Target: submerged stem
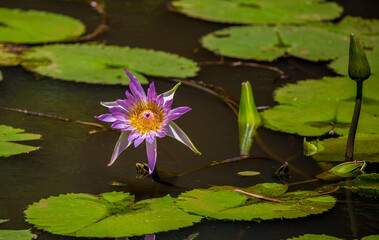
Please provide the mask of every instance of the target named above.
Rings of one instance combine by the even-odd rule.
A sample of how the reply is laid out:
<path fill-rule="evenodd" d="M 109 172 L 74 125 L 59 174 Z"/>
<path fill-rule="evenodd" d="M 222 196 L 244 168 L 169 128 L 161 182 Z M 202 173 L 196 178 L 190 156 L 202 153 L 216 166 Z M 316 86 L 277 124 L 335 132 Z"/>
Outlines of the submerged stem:
<path fill-rule="evenodd" d="M 353 116 L 349 131 L 349 133 L 347 141 L 346 151 L 345 160 L 346 162 L 353 161 L 353 156 L 354 146 L 355 136 L 359 119 L 360 111 L 361 110 L 362 94 L 363 81 L 356 81 L 357 85 L 357 89 L 355 107 Z"/>

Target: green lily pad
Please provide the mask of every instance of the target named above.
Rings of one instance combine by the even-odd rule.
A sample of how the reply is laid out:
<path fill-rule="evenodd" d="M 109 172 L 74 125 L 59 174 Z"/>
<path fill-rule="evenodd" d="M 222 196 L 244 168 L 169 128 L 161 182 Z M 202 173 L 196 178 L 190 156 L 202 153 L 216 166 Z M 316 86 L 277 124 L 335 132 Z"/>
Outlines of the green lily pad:
<path fill-rule="evenodd" d="M 35 238 L 36 236 L 37 235 L 31 234 L 29 230 L 0 230 L 0 240 L 30 240 Z"/>
<path fill-rule="evenodd" d="M 342 20 L 335 24 L 328 22 L 330 23 L 318 22 L 311 23 L 308 25 L 316 26 L 328 29 L 330 31 L 332 31 L 346 35 L 350 35 L 352 33 L 362 36 L 374 36 L 379 35 L 379 21 L 376 19 L 365 19 L 360 17 L 346 16 L 342 19 Z"/>
<path fill-rule="evenodd" d="M 315 234 L 303 234 L 305 235 L 300 235 L 302 236 L 286 239 L 289 240 L 340 240 L 342 239 L 338 238 L 322 234 L 323 235 Z"/>
<path fill-rule="evenodd" d="M 333 162 L 341 162 L 345 161 L 345 157 L 347 140 L 347 136 L 342 136 L 337 138 L 332 138 L 321 141 L 319 141 L 319 145 L 322 146 L 322 149 L 318 148 L 317 152 L 311 156 L 318 161 Z M 354 153 L 354 159 L 359 160 L 363 160 L 367 162 L 379 162 L 379 135 L 365 135 L 359 134 L 355 136 Z"/>
<path fill-rule="evenodd" d="M 70 17 L 41 11 L 31 10 L 26 11 L 18 9 L 14 9 L 0 8 L 0 42 L 19 43 L 40 43 L 60 41 L 74 38 L 82 35 L 85 31 L 85 27 L 83 23 Z"/>
<path fill-rule="evenodd" d="M 196 222 L 200 221 L 202 217 L 188 214 L 182 211 L 174 204 L 173 199 L 168 195 L 164 197 L 144 200 L 134 203 L 134 196 L 128 193 L 112 192 L 102 194 L 98 197 L 86 194 L 68 194 L 41 200 L 29 206 L 25 212 L 27 221 L 39 228 L 50 232 L 56 234 L 80 237 L 116 237 L 135 236 L 171 230 L 189 226 Z"/>
<path fill-rule="evenodd" d="M 352 182 L 352 186 L 348 186 L 344 185 L 344 187 L 350 188 L 354 192 L 358 193 L 358 194 L 370 197 L 378 197 L 379 193 L 379 174 L 377 173 L 370 173 L 372 174 L 367 174 L 361 175 L 355 178 Z"/>
<path fill-rule="evenodd" d="M 306 136 L 320 136 L 328 133 L 332 131 L 340 135 L 347 135 L 352 117 L 355 103 L 356 83 L 352 80 L 346 77 L 340 77 L 332 78 L 327 76 L 320 80 L 311 80 L 301 81 L 296 84 L 289 84 L 275 91 L 275 100 L 280 104 L 271 109 L 265 111 L 261 113 L 265 123 L 265 127 L 279 131 Z M 375 134 L 379 132 L 379 96 L 376 92 L 379 87 L 379 83 L 378 79 L 373 78 L 366 81 L 363 85 L 363 100 L 357 134 Z"/>
<path fill-rule="evenodd" d="M 367 59 L 369 63 L 372 75 L 371 78 L 375 78 L 378 79 L 379 77 L 379 70 L 378 72 L 379 66 L 379 48 L 376 48 L 372 51 L 366 50 L 366 53 Z M 348 67 L 349 57 L 347 54 L 346 56 L 342 56 L 331 62 L 329 66 L 336 72 L 342 75 L 348 76 Z"/>
<path fill-rule="evenodd" d="M 17 45 L 5 44 L 0 43 L 0 66 L 16 66 L 20 64 L 21 62 L 20 56 L 20 52 L 24 51 L 26 48 L 27 47 Z"/>
<path fill-rule="evenodd" d="M 31 48 L 22 54 L 22 65 L 29 70 L 34 71 L 40 74 L 63 80 L 100 84 L 119 84 L 128 85 L 129 79 L 123 69 L 125 68 L 132 72 L 143 85 L 149 82 L 140 73 L 152 76 L 171 77 L 190 77 L 195 76 L 197 71 L 199 70 L 196 63 L 183 57 L 165 52 L 145 49 L 125 47 L 99 45 L 95 44 L 72 44 L 60 45 L 58 44 Z"/>
<path fill-rule="evenodd" d="M 295 56 L 313 61 L 328 60 L 333 59 L 344 54 L 348 51 L 349 41 L 348 35 L 344 35 L 326 30 L 319 27 L 305 26 L 237 26 L 224 29 L 208 34 L 201 39 L 201 42 L 204 47 L 218 54 L 230 57 L 245 59 L 263 60 L 272 61 L 288 53 Z"/>
<path fill-rule="evenodd" d="M 0 125 L 0 157 L 8 157 L 14 155 L 23 153 L 27 153 L 39 149 L 39 147 L 28 146 L 23 144 L 15 143 L 13 142 L 22 141 L 33 140 L 37 140 L 41 138 L 41 135 L 37 134 L 32 134 L 26 133 L 25 134 L 23 129 L 18 129 L 8 126 L 4 125 Z"/>
<path fill-rule="evenodd" d="M 274 0 L 258 1 L 260 0 L 180 0 L 172 2 L 172 7 L 176 10 L 188 16 L 205 20 L 210 21 L 226 23 L 251 24 L 256 23 L 270 23 L 274 24 L 281 23 L 301 23 L 335 19 L 341 14 L 343 9 L 335 3 L 316 0 L 305 1 L 299 0 L 278 1 Z"/>
<path fill-rule="evenodd" d="M 371 235 L 369 236 L 364 237 L 360 240 L 379 240 L 379 235 Z"/>
<path fill-rule="evenodd" d="M 252 187 L 241 189 L 246 192 L 252 193 L 284 201 L 284 203 L 280 203 L 263 200 L 245 195 L 235 191 L 223 189 L 222 187 L 214 187 L 207 189 L 197 189 L 183 193 L 179 196 L 176 202 L 178 206 L 187 212 L 193 213 L 218 219 L 243 220 L 264 220 L 280 218 L 293 218 L 304 217 L 313 214 L 318 214 L 328 210 L 333 207 L 335 203 L 335 199 L 328 195 L 315 196 L 319 193 L 311 191 L 299 191 L 286 193 L 287 187 L 283 185 L 272 183 L 267 183 L 263 184 L 258 184 Z M 236 187 L 227 187 L 231 189 Z"/>
<path fill-rule="evenodd" d="M 243 171 L 236 173 L 241 176 L 255 176 L 260 174 L 260 172 L 254 171 Z"/>

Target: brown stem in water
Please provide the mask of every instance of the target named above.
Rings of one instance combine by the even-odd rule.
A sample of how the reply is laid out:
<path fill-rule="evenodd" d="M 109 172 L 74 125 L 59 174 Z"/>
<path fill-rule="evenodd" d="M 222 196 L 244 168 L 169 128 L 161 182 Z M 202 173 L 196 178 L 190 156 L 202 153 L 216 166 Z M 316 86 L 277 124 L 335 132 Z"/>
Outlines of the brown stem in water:
<path fill-rule="evenodd" d="M 59 116 L 41 113 L 39 112 L 35 112 L 22 109 L 6 107 L 0 106 L 0 109 L 10 111 L 23 113 L 29 115 L 37 116 L 42 117 L 54 119 L 63 121 L 68 122 L 76 123 L 84 125 L 93 126 L 100 128 L 103 130 L 108 130 L 106 127 L 100 124 L 89 122 L 77 120 L 66 118 Z M 90 134 L 92 132 L 91 130 Z"/>
<path fill-rule="evenodd" d="M 249 156 L 237 157 L 227 159 L 222 161 L 215 161 L 210 164 L 200 167 L 192 169 L 183 173 L 176 175 L 179 177 L 193 173 L 207 168 L 224 164 L 233 163 L 231 162 L 236 162 L 249 159 L 268 159 L 267 157 L 257 156 L 252 156 L 253 155 Z"/>
<path fill-rule="evenodd" d="M 256 198 L 263 199 L 269 201 L 281 203 L 285 203 L 286 202 L 276 199 L 270 198 L 255 194 L 247 192 L 244 191 L 239 189 L 233 188 L 228 187 L 224 186 L 211 185 L 211 186 L 220 187 L 218 188 L 223 188 L 234 191 L 242 193 L 246 195 L 248 195 Z"/>
<path fill-rule="evenodd" d="M 280 69 L 276 67 L 260 64 L 256 63 L 239 61 L 231 62 L 224 61 L 224 59 L 222 58 L 218 61 L 208 61 L 198 62 L 199 65 L 226 65 L 234 67 L 237 66 L 243 66 L 259 68 L 268 70 L 273 71 L 279 74 L 280 75 L 279 77 L 280 79 L 284 79 L 287 78 L 287 75 Z"/>
<path fill-rule="evenodd" d="M 107 24 L 108 20 L 108 15 L 105 9 L 103 4 L 97 0 L 89 0 L 91 1 L 86 1 L 96 12 L 100 14 L 101 18 L 100 24 L 97 27 L 93 32 L 87 34 L 77 38 L 71 39 L 69 39 L 63 42 L 75 42 L 91 40 L 109 29 Z"/>

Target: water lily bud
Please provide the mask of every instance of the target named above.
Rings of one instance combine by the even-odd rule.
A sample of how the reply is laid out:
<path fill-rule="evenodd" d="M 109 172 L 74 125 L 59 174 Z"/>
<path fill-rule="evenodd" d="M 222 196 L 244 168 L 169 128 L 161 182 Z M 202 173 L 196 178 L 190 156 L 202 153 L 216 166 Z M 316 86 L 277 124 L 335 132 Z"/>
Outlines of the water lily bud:
<path fill-rule="evenodd" d="M 352 79 L 356 81 L 361 81 L 365 80 L 370 77 L 371 73 L 370 68 L 365 52 L 361 43 L 361 40 L 352 33 L 350 36 L 349 62 L 348 72 L 351 79 Z"/>
<path fill-rule="evenodd" d="M 238 120 L 240 141 L 240 154 L 243 156 L 249 155 L 249 152 L 253 142 L 253 138 L 255 134 L 256 130 L 261 124 L 262 122 L 254 101 L 252 90 L 251 86 L 249 82 L 242 83 L 240 104 Z"/>
<path fill-rule="evenodd" d="M 364 161 L 352 161 L 350 162 L 346 162 L 338 165 L 330 169 L 329 171 L 321 173 L 316 175 L 316 178 L 318 178 L 325 181 L 333 181 L 337 180 L 341 178 L 351 177 L 355 177 L 359 175 L 364 173 L 364 170 L 366 166 L 366 162 Z"/>

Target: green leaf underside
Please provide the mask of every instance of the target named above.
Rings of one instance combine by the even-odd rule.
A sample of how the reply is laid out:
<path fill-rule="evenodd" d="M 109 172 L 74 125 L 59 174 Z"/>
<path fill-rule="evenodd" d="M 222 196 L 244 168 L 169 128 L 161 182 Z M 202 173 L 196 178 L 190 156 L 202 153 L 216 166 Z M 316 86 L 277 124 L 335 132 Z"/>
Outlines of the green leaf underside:
<path fill-rule="evenodd" d="M 36 237 L 33 233 L 32 235 L 29 230 L 0 230 L 0 240 L 30 240 Z"/>
<path fill-rule="evenodd" d="M 190 77 L 195 76 L 197 71 L 199 70 L 195 62 L 175 54 L 159 51 L 145 49 L 124 47 L 99 45 L 93 44 L 73 44 L 59 45 L 60 44 L 38 47 L 34 47 L 22 54 L 23 66 L 29 70 L 34 71 L 40 74 L 63 80 L 100 84 L 118 84 L 127 85 L 130 81 L 123 69 L 125 68 L 134 74 L 141 84 L 147 84 L 148 82 L 144 76 L 139 73 L 151 76 L 172 77 Z"/>
<path fill-rule="evenodd" d="M 134 196 L 127 193 L 112 192 L 103 194 L 97 197 L 86 194 L 68 194 L 41 200 L 37 203 L 30 205 L 26 212 L 26 220 L 37 227 L 55 234 L 66 235 L 80 237 L 116 237 L 135 236 L 171 230 L 189 226 L 196 222 L 200 221 L 201 217 L 188 214 L 182 211 L 174 204 L 173 199 L 169 196 L 144 200 L 134 203 Z"/>
<path fill-rule="evenodd" d="M 297 237 L 286 239 L 289 240 L 340 240 L 342 239 L 338 238 L 335 237 L 322 234 L 323 235 L 315 234 L 305 234 Z"/>
<path fill-rule="evenodd" d="M 37 134 L 32 134 L 26 133 L 25 134 L 23 129 L 18 129 L 8 126 L 4 125 L 0 125 L 0 157 L 7 157 L 18 154 L 25 153 L 36 150 L 39 148 L 37 147 L 29 146 L 17 143 L 12 142 L 14 141 L 18 141 L 37 140 L 41 138 L 41 135 Z"/>
<path fill-rule="evenodd" d="M 363 160 L 367 162 L 379 162 L 379 135 L 365 135 L 359 134 L 355 136 L 354 153 L 354 160 Z M 342 136 L 342 137 L 327 139 L 320 142 L 324 149 L 320 151 L 315 155 L 313 155 L 313 158 L 318 161 L 333 162 L 341 162 L 345 161 L 345 157 L 347 140 L 347 136 Z"/>
<path fill-rule="evenodd" d="M 275 91 L 275 100 L 280 104 L 271 109 L 265 111 L 261 113 L 265 123 L 265 127 L 279 131 L 306 136 L 320 136 L 326 134 L 331 130 L 340 135 L 347 135 L 354 110 L 356 86 L 355 82 L 346 77 L 340 77 L 332 78 L 327 76 L 320 80 L 311 80 L 301 81 L 296 84 L 289 84 Z M 376 92 L 379 87 L 379 83 L 378 79 L 372 78 L 364 82 L 363 91 L 363 100 L 357 132 L 359 134 L 375 134 L 379 132 L 379 96 Z"/>
<path fill-rule="evenodd" d="M 246 176 L 255 176 L 260 174 L 260 172 L 254 171 L 242 171 L 237 173 L 239 174 L 237 175 Z"/>
<path fill-rule="evenodd" d="M 0 42 L 21 43 L 39 43 L 59 41 L 70 39 L 80 36 L 85 32 L 85 25 L 79 21 L 70 17 L 41 11 L 31 10 L 26 11 L 18 9 L 14 9 L 0 8 Z"/>
<path fill-rule="evenodd" d="M 8 219 L 0 219 L 0 224 L 8 221 Z"/>
<path fill-rule="evenodd" d="M 204 47 L 218 54 L 230 57 L 245 59 L 263 60 L 272 61 L 280 57 L 284 56 L 286 52 L 295 56 L 313 61 L 326 60 L 330 60 L 342 55 L 346 54 L 349 44 L 348 35 L 344 35 L 328 31 L 319 27 L 305 26 L 237 26 L 224 29 L 208 34 L 201 39 L 201 42 Z M 282 41 L 281 45 L 278 39 L 278 33 Z"/>
<path fill-rule="evenodd" d="M 335 203 L 335 199 L 329 195 L 317 196 L 318 192 L 302 191 L 285 193 L 287 189 L 286 185 L 264 183 L 266 184 L 258 184 L 252 187 L 240 189 L 247 192 L 253 193 L 267 197 L 279 199 L 287 203 L 276 203 L 251 197 L 231 190 L 227 190 L 220 187 L 212 187 L 208 189 L 197 189 L 183 193 L 179 197 L 176 204 L 185 211 L 192 213 L 217 219 L 244 220 L 264 220 L 280 218 L 287 218 L 289 219 L 307 216 L 311 214 L 318 214 L 328 210 L 333 207 Z"/>
<path fill-rule="evenodd" d="M 377 173 L 370 173 L 372 174 L 367 174 L 361 175 L 357 177 L 353 180 L 352 185 L 351 187 L 347 187 L 352 189 L 352 191 L 365 196 L 372 197 L 378 197 L 379 193 L 379 174 Z"/>
<path fill-rule="evenodd" d="M 374 48 L 376 49 L 372 50 L 374 51 L 366 50 L 367 61 L 368 60 L 371 70 L 372 76 L 368 79 L 372 78 L 379 79 L 379 70 L 378 72 L 379 66 L 379 48 Z M 329 66 L 336 72 L 342 75 L 348 76 L 348 71 L 349 55 L 345 55 L 347 56 L 342 56 L 331 62 Z M 379 47 L 379 43 L 378 42 L 378 47 Z"/>
<path fill-rule="evenodd" d="M 178 11 L 188 16 L 214 22 L 247 24 L 258 23 L 270 23 L 274 24 L 279 23 L 300 23 L 326 20 L 330 20 L 336 18 L 341 14 L 343 9 L 335 3 L 315 0 L 308 1 L 296 0 L 283 1 L 269 0 L 264 1 L 254 0 L 180 0 L 178 1 L 173 1 L 172 6 Z"/>

